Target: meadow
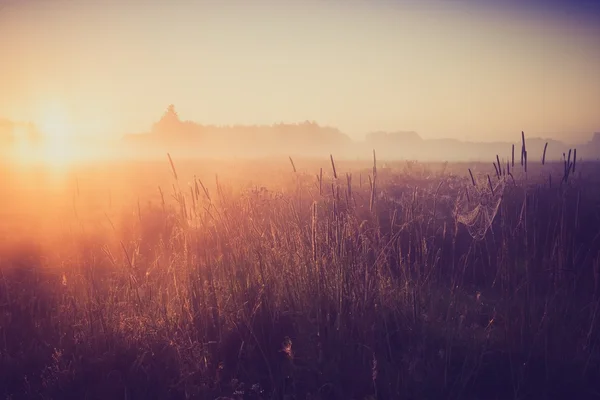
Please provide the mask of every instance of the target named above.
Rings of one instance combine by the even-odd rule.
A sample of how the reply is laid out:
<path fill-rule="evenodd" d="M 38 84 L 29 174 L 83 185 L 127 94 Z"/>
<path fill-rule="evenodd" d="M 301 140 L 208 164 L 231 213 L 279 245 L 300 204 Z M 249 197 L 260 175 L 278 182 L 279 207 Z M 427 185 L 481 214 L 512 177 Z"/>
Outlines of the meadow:
<path fill-rule="evenodd" d="M 179 160 L 175 154 L 158 161 L 128 161 L 61 167 L 1 165 L 0 235 L 0 399 L 467 399 L 600 398 L 600 163 L 564 160 L 487 163 L 436 163 L 335 160 L 335 154 L 329 159 L 274 158 L 267 160 Z"/>

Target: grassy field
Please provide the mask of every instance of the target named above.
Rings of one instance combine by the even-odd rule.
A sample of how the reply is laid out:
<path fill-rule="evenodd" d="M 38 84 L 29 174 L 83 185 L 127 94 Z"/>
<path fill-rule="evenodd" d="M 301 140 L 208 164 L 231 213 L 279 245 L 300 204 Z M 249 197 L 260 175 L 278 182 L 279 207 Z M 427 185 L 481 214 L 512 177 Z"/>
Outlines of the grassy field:
<path fill-rule="evenodd" d="M 466 164 L 280 159 L 257 161 L 177 161 L 102 163 L 62 169 L 0 165 L 3 180 L 0 201 L 0 398 L 15 399 L 435 399 L 600 398 L 600 163 L 529 162 L 527 174 L 519 163 L 497 173 L 492 163 Z"/>

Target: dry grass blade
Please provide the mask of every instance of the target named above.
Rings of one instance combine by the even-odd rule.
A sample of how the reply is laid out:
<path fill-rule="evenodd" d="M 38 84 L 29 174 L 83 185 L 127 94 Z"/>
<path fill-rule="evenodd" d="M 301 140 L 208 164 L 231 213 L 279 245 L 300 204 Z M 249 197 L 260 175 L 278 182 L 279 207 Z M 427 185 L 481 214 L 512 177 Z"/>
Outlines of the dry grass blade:
<path fill-rule="evenodd" d="M 512 144 L 512 156 L 511 160 L 512 160 L 511 164 L 514 169 L 514 162 L 515 156 L 514 158 L 515 150 L 515 146 L 516 145 Z"/>
<path fill-rule="evenodd" d="M 374 148 L 373 151 L 373 176 L 376 177 L 377 175 L 377 170 L 376 153 Z"/>
<path fill-rule="evenodd" d="M 178 181 L 178 177 L 176 169 L 174 165 L 174 163 L 171 157 L 170 153 L 167 153 L 168 158 L 172 171 L 174 177 L 176 181 Z"/>
<path fill-rule="evenodd" d="M 160 186 L 158 186 L 159 193 L 160 193 L 162 209 L 163 209 L 163 212 L 166 212 L 165 203 L 164 193 L 163 192 Z"/>
<path fill-rule="evenodd" d="M 498 168 L 495 162 L 493 162 L 493 164 L 497 178 L 500 179 L 500 173 Z"/>
<path fill-rule="evenodd" d="M 526 147 L 525 140 L 524 131 L 522 131 L 522 141 L 521 160 L 521 165 L 524 166 L 525 166 L 524 161 L 525 163 L 526 153 Z"/>
<path fill-rule="evenodd" d="M 210 195 L 208 191 L 208 190 L 200 179 L 198 181 L 206 197 L 209 202 L 212 202 Z"/>
<path fill-rule="evenodd" d="M 501 174 L 502 176 L 502 163 L 501 165 L 499 157 L 500 156 L 496 155 L 496 159 L 497 165 L 499 172 L 498 177 L 499 179 Z"/>
<path fill-rule="evenodd" d="M 336 178 L 337 180 L 337 175 L 334 159 L 332 155 L 333 154 L 330 154 L 330 158 L 333 172 L 335 180 Z"/>
<path fill-rule="evenodd" d="M 200 193 L 198 184 L 198 180 L 196 176 L 194 176 L 194 190 L 196 198 L 196 202 L 197 201 L 199 200 L 199 195 Z"/>
<path fill-rule="evenodd" d="M 196 199 L 194 191 L 194 189 L 190 184 L 190 192 L 192 200 L 192 205 L 194 212 L 196 209 Z"/>
<path fill-rule="evenodd" d="M 351 198 L 352 196 L 352 174 L 348 173 L 346 173 L 347 183 L 347 190 L 348 198 Z"/>
<path fill-rule="evenodd" d="M 491 179 L 489 174 L 487 174 L 488 181 L 490 189 L 492 195 L 494 195 L 494 189 L 492 184 Z"/>
<path fill-rule="evenodd" d="M 470 175 L 473 186 L 476 186 L 476 183 L 472 172 L 470 168 L 468 170 Z"/>
<path fill-rule="evenodd" d="M 321 167 L 319 173 L 318 179 L 319 177 L 319 194 L 322 195 L 322 191 L 323 175 L 323 170 Z"/>
<path fill-rule="evenodd" d="M 369 205 L 369 209 L 372 213 L 373 209 L 375 200 L 375 181 L 374 177 L 373 180 L 369 174 L 368 179 L 369 177 L 370 191 Z"/>

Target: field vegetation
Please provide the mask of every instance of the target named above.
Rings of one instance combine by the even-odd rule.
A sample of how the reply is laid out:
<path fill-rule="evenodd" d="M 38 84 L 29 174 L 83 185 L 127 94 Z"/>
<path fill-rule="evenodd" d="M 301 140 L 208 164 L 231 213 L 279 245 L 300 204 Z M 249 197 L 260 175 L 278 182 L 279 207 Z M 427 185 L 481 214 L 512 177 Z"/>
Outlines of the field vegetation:
<path fill-rule="evenodd" d="M 179 160 L 175 154 L 155 162 L 115 162 L 52 170 L 47 168 L 3 165 L 2 172 L 0 266 L 0 397 L 10 399 L 426 399 L 597 398 L 600 394 L 600 165 L 566 154 L 564 160 L 527 160 L 498 158 L 487 163 L 431 163 L 377 160 L 374 152 L 372 161 L 344 161 L 334 159 L 278 159 L 246 161 Z"/>

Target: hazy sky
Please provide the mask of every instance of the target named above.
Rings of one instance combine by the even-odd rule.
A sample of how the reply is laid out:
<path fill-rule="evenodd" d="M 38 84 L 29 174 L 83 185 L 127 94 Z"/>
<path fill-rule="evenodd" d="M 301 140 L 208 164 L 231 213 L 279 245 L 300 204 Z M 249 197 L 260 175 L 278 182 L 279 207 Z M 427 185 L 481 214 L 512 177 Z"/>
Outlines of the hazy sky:
<path fill-rule="evenodd" d="M 215 124 L 264 124 L 310 120 L 336 127 L 356 138 L 374 130 L 414 130 L 426 137 L 450 137 L 486 140 L 518 136 L 522 129 L 531 135 L 547 132 L 563 140 L 565 131 L 590 135 L 600 127 L 600 1 L 411 1 L 350 0 L 292 1 L 158 1 L 0 0 L 0 117 L 39 121 L 58 109 L 81 131 L 116 133 L 146 131 L 170 103 L 174 103 L 183 119 Z"/>

